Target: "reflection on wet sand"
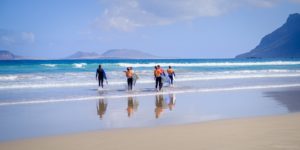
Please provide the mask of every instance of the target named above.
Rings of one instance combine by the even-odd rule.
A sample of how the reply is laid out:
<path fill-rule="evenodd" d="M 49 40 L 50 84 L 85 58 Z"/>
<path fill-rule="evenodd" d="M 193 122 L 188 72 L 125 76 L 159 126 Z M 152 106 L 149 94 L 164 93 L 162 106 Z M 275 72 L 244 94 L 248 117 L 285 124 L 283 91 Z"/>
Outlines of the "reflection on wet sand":
<path fill-rule="evenodd" d="M 106 111 L 107 107 L 107 101 L 103 99 L 99 99 L 99 101 L 97 107 L 97 115 L 101 118 L 99 119 L 103 119 L 103 117 Z"/>
<path fill-rule="evenodd" d="M 167 95 L 159 94 L 155 96 L 155 118 L 159 118 L 167 108 L 168 109 L 171 111 L 174 110 L 175 104 L 176 99 L 175 94 L 169 94 Z M 128 97 L 127 98 L 127 109 L 126 107 L 127 115 L 128 117 L 132 117 L 135 111 L 136 113 L 137 111 L 139 106 L 139 102 L 137 98 L 135 97 L 130 96 Z M 97 106 L 97 114 L 101 120 L 102 120 L 107 110 L 108 103 L 107 100 L 103 99 L 99 99 Z"/>
<path fill-rule="evenodd" d="M 155 109 L 155 117 L 158 118 L 161 116 L 164 111 L 164 109 L 170 108 L 168 109 L 171 111 L 172 111 L 175 105 L 175 94 L 170 94 L 164 98 L 164 95 L 162 94 L 158 94 L 160 95 L 156 95 L 155 104 L 156 108 Z"/>
<path fill-rule="evenodd" d="M 126 111 L 127 109 L 128 117 L 131 117 L 132 116 L 134 111 L 137 111 L 137 109 L 139 105 L 139 103 L 137 99 L 132 97 L 128 97 L 127 107 Z"/>
<path fill-rule="evenodd" d="M 299 112 L 300 110 L 300 90 L 298 87 L 297 89 L 293 89 L 280 91 L 269 91 L 264 93 L 266 97 L 271 97 L 275 100 L 279 102 L 282 105 L 280 106 L 285 106 L 288 110 L 290 112 Z"/>
<path fill-rule="evenodd" d="M 174 109 L 175 105 L 175 103 L 176 99 L 175 94 L 169 94 L 168 101 L 167 101 L 169 108 L 170 112 L 171 111 Z"/>

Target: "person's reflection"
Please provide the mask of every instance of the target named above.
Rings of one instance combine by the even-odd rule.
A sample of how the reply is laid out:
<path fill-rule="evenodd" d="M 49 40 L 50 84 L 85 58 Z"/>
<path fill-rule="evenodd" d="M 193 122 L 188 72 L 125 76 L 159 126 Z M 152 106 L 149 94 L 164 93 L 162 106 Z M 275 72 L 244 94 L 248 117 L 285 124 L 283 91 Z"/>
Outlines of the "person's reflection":
<path fill-rule="evenodd" d="M 169 103 L 168 101 L 169 110 L 172 111 L 174 109 L 175 105 L 176 98 L 174 93 L 170 94 L 169 95 Z"/>
<path fill-rule="evenodd" d="M 97 115 L 101 118 L 99 119 L 103 119 L 103 117 L 105 113 L 107 108 L 107 104 L 106 100 L 102 99 L 99 99 L 99 102 L 97 106 Z"/>
<path fill-rule="evenodd" d="M 162 113 L 164 108 L 166 107 L 166 102 L 165 104 L 163 94 L 158 94 L 160 95 L 156 95 L 156 99 L 155 106 L 156 104 L 155 113 L 155 117 L 158 118 L 160 117 Z"/>
<path fill-rule="evenodd" d="M 138 105 L 139 105 L 138 100 L 133 98 L 134 97 L 128 97 L 128 102 L 127 109 L 128 117 L 131 117 L 132 116 L 134 111 L 137 111 Z"/>
<path fill-rule="evenodd" d="M 164 97 L 163 94 L 156 95 L 156 99 L 155 104 L 156 105 L 155 112 L 155 117 L 158 118 L 160 117 L 164 110 L 165 109 L 169 108 L 170 112 L 171 111 L 173 110 L 175 106 L 175 102 L 176 98 L 174 93 L 170 94 L 168 96 Z"/>

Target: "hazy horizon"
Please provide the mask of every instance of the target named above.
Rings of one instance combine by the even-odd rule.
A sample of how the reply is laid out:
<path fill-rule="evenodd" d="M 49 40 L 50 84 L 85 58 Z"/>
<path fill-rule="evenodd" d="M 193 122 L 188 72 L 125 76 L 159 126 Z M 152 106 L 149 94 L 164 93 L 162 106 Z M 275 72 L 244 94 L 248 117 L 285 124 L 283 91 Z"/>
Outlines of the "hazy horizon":
<path fill-rule="evenodd" d="M 111 49 L 131 49 L 138 50 L 158 56 L 167 57 L 196 58 L 232 58 L 237 55 L 254 49 L 259 43 L 262 37 L 270 33 L 280 27 L 286 20 L 291 13 L 300 13 L 300 0 L 230 0 L 226 1 L 222 0 L 188 0 L 184 1 L 176 0 L 172 1 L 120 0 L 104 0 L 74 1 L 68 0 L 64 1 L 52 0 L 41 1 L 31 0 L 26 1 L 8 0 L 2 0 L 0 3 L 0 50 L 8 50 L 15 54 L 23 56 L 49 59 L 66 57 L 78 51 L 87 52 L 96 52 L 100 54 Z"/>

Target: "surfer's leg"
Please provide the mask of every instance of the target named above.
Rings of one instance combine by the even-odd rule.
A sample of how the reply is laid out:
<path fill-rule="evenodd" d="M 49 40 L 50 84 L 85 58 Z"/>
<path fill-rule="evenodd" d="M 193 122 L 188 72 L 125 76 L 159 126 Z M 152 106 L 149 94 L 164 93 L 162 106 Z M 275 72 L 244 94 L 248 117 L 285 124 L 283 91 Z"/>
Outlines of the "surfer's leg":
<path fill-rule="evenodd" d="M 103 79 L 104 78 L 100 79 L 101 86 L 103 89 Z"/>
<path fill-rule="evenodd" d="M 129 84 L 130 81 L 128 77 L 127 80 L 127 87 L 129 91 L 129 86 L 130 82 Z"/>
<path fill-rule="evenodd" d="M 160 78 L 156 77 L 156 82 L 155 87 L 157 90 L 159 83 L 159 79 Z"/>
<path fill-rule="evenodd" d="M 128 78 L 127 81 L 128 86 L 128 90 L 132 90 L 132 86 L 133 80 L 132 78 Z"/>
<path fill-rule="evenodd" d="M 171 84 L 172 86 L 173 84 L 173 75 L 169 75 L 170 80 Z"/>
<path fill-rule="evenodd" d="M 133 78 L 130 78 L 130 90 L 132 90 L 133 84 Z"/>
<path fill-rule="evenodd" d="M 162 77 L 159 77 L 159 90 L 161 90 L 163 85 L 162 81 Z"/>

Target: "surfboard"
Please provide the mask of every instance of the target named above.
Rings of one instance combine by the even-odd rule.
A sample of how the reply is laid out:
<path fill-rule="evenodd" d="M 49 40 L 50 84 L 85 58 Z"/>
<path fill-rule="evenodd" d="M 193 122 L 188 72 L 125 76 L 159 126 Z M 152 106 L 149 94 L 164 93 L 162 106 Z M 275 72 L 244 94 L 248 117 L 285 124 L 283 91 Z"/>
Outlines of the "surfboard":
<path fill-rule="evenodd" d="M 162 83 L 168 83 L 169 85 L 170 81 L 170 80 L 168 76 L 161 76 L 162 80 Z"/>
<path fill-rule="evenodd" d="M 133 85 L 135 85 L 137 80 L 140 78 L 138 76 L 135 72 L 133 75 Z"/>

